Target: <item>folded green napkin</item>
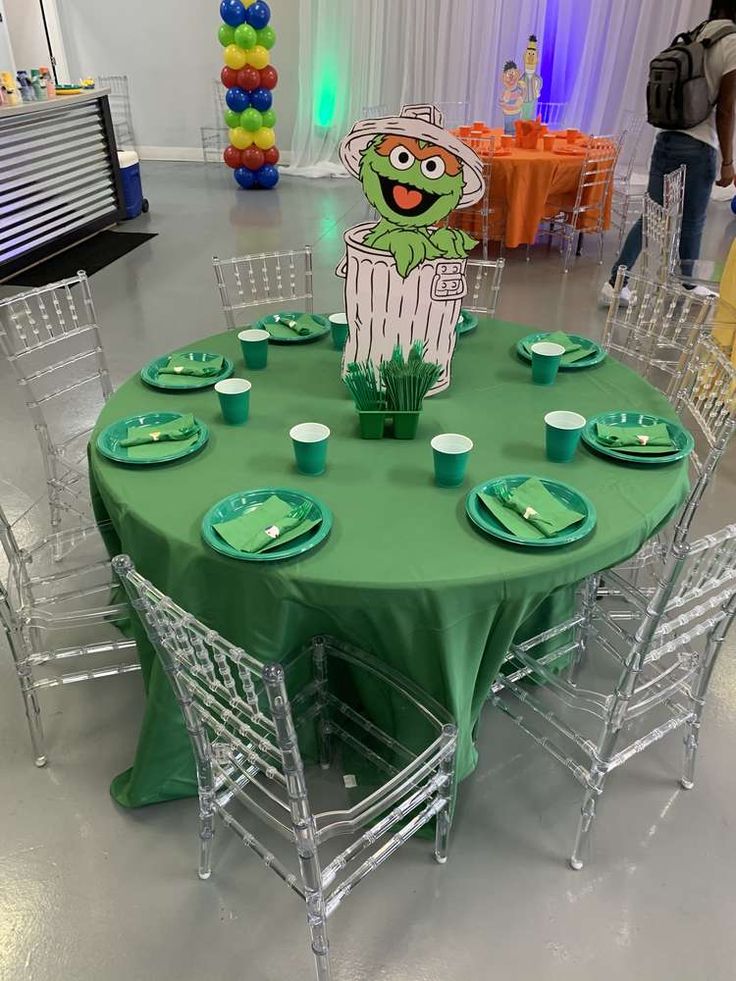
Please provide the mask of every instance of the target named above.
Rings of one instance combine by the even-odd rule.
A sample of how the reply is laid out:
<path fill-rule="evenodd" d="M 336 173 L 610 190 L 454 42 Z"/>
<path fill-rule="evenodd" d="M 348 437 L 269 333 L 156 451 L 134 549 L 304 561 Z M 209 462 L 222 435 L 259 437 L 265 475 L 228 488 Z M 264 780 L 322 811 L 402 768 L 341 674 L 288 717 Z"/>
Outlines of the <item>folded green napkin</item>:
<path fill-rule="evenodd" d="M 301 517 L 296 507 L 273 495 L 259 506 L 231 520 L 214 524 L 214 529 L 230 546 L 239 551 L 250 553 L 259 553 L 275 548 L 303 535 L 321 523 L 321 518 L 314 519 Z"/>
<path fill-rule="evenodd" d="M 583 520 L 586 516 L 569 508 L 548 491 L 538 478 L 531 478 L 515 488 L 509 488 L 505 495 L 497 491 L 497 496 L 479 493 L 479 498 L 490 512 L 516 537 L 531 539 L 541 539 L 554 536 Z"/>
<path fill-rule="evenodd" d="M 187 354 L 170 356 L 168 362 L 158 369 L 158 374 L 167 374 L 200 377 L 211 377 L 221 373 L 223 365 L 223 356 L 216 356 L 206 361 L 199 361 L 193 360 Z"/>
<path fill-rule="evenodd" d="M 672 441 L 668 427 L 663 423 L 657 423 L 653 425 L 631 426 L 615 426 L 596 423 L 597 438 L 602 445 L 634 455 L 661 455 L 670 453 L 676 450 L 676 444 Z"/>
<path fill-rule="evenodd" d="M 575 341 L 562 331 L 548 333 L 542 340 L 546 343 L 555 343 L 564 347 L 565 351 L 560 363 L 567 365 L 589 357 L 594 353 L 593 349 L 586 347 Z M 530 345 L 525 345 L 529 354 L 531 355 Z"/>
<path fill-rule="evenodd" d="M 266 330 L 273 336 L 278 337 L 309 336 L 322 329 L 322 325 L 311 314 L 276 314 L 268 317 L 264 325 Z"/>
<path fill-rule="evenodd" d="M 128 458 L 132 460 L 149 460 L 153 462 L 158 458 L 169 456 L 174 448 L 171 444 L 176 443 L 176 449 L 185 449 L 195 444 L 200 437 L 200 429 L 192 414 L 185 414 L 176 419 L 158 426 L 144 426 L 128 427 L 126 438 L 120 441 L 120 446 L 128 448 Z"/>

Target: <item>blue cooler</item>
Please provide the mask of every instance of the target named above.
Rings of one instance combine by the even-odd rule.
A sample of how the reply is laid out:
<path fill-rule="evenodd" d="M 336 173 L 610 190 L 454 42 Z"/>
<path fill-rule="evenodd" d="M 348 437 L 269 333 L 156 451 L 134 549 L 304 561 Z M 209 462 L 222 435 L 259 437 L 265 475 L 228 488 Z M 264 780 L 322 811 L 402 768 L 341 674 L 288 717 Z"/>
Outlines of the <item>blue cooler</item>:
<path fill-rule="evenodd" d="M 118 155 L 121 177 L 125 210 L 127 219 L 134 219 L 144 212 L 148 212 L 148 202 L 144 199 L 140 171 L 138 155 L 133 151 L 119 151 Z"/>

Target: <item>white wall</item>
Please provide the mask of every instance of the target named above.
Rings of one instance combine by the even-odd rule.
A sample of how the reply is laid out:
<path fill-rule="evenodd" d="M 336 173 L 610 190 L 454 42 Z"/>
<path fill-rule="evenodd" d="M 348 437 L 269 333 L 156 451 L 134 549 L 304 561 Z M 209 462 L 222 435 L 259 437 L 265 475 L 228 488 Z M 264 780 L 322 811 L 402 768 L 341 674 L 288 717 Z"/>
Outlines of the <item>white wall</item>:
<path fill-rule="evenodd" d="M 0 71 L 11 71 L 15 77 L 15 64 L 13 56 L 8 33 L 6 12 L 4 5 L 4 0 L 0 0 Z"/>
<path fill-rule="evenodd" d="M 16 68 L 28 70 L 42 66 L 50 66 L 50 53 L 47 45 L 39 0 L 4 0 L 10 37 Z"/>
<path fill-rule="evenodd" d="M 105 74 L 125 74 L 129 77 L 133 122 L 138 146 L 200 149 L 200 126 L 214 126 L 212 80 L 218 77 L 223 63 L 217 32 L 220 23 L 219 0 L 128 0 L 122 3 L 94 0 L 57 0 L 71 77 Z M 272 0 L 272 22 L 277 38 L 271 60 L 279 72 L 279 84 L 274 93 L 274 109 L 277 115 L 277 141 L 280 149 L 289 150 L 298 96 L 298 0 Z"/>

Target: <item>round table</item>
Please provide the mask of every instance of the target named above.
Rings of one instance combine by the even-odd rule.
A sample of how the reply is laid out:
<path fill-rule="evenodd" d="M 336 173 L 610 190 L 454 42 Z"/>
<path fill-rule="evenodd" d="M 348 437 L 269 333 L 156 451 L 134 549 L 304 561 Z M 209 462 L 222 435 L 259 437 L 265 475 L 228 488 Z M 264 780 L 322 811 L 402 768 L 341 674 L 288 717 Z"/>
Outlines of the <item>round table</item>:
<path fill-rule="evenodd" d="M 652 386 L 612 359 L 591 370 L 561 373 L 553 388 L 532 385 L 529 366 L 515 355 L 515 344 L 530 328 L 483 320 L 476 331 L 458 340 L 450 391 L 426 402 L 417 441 L 359 440 L 355 412 L 339 377 L 340 357 L 327 338 L 311 344 L 270 347 L 268 369 L 246 373 L 235 333 L 223 333 L 188 347 L 227 354 L 252 381 L 251 416 L 246 426 L 224 425 L 214 390 L 173 394 L 148 388 L 135 376 L 110 397 L 96 429 L 137 412 L 166 409 L 191 411 L 211 428 L 209 442 L 199 454 L 176 463 L 152 467 L 118 466 L 91 447 L 91 482 L 97 517 L 110 518 L 115 531 L 107 547 L 128 553 L 142 574 L 198 618 L 263 660 L 279 659 L 321 632 L 350 641 L 384 659 L 448 706 L 460 727 L 458 774 L 464 778 L 476 765 L 473 730 L 502 659 L 514 636 L 549 621 L 549 608 L 585 576 L 624 560 L 641 546 L 683 501 L 688 485 L 685 462 L 659 467 L 618 465 L 581 448 L 572 464 L 548 463 L 543 452 L 543 414 L 551 409 L 573 409 L 588 416 L 621 407 L 673 417 L 670 405 Z M 319 549 L 286 563 L 260 564 L 228 558 L 208 548 L 199 536 L 202 517 L 212 504 L 235 491 L 266 487 L 307 490 L 325 502 L 334 514 L 333 532 Z M 535 550 L 506 545 L 484 536 L 470 524 L 464 512 L 467 490 L 479 481 L 510 473 L 557 477 L 590 496 L 598 512 L 598 525 L 587 539 L 560 549 Z M 196 793 L 195 772 L 183 721 L 161 667 L 143 642 L 141 649 L 146 696 L 145 714 L 134 765 L 113 782 L 112 793 L 122 805 L 135 806 Z M 442 431 L 466 433 L 476 442 L 464 487 L 440 490 L 433 484 L 430 438 Z M 288 431 L 298 421 L 322 421 L 332 428 L 327 473 L 316 478 L 296 473 Z"/>
<path fill-rule="evenodd" d="M 569 211 L 574 207 L 579 182 L 585 158 L 584 153 L 574 156 L 563 154 L 567 144 L 561 137 L 556 143 L 554 152 L 541 149 L 534 150 L 524 149 L 514 146 L 493 155 L 491 174 L 491 215 L 490 238 L 496 240 L 503 236 L 505 245 L 510 248 L 534 243 L 541 223 L 547 218 L 563 210 Z M 462 228 L 478 240 L 482 240 L 483 234 L 482 204 L 453 213 L 451 225 Z M 488 130 L 486 136 L 494 138 L 499 145 L 503 130 Z M 483 156 L 477 141 L 469 137 L 460 137 L 467 143 Z M 610 211 L 611 203 L 610 198 L 606 203 L 606 228 L 610 223 Z M 586 231 L 586 224 L 582 221 L 580 231 Z"/>

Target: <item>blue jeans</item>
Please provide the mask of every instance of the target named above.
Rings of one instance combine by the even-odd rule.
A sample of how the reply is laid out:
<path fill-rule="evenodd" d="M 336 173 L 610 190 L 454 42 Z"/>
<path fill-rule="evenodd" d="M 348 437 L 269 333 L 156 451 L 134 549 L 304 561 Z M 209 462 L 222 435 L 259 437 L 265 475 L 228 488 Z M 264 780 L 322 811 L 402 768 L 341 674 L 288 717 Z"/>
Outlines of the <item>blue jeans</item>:
<path fill-rule="evenodd" d="M 663 204 L 664 176 L 678 169 L 683 164 L 687 166 L 680 248 L 681 272 L 686 276 L 692 273 L 694 261 L 699 258 L 708 205 L 713 185 L 716 178 L 717 154 L 713 147 L 684 133 L 666 132 L 659 134 L 655 143 L 650 166 L 648 194 L 658 204 Z M 622 251 L 612 270 L 610 282 L 614 285 L 619 265 L 632 269 L 642 250 L 642 220 L 640 219 L 629 232 Z"/>

